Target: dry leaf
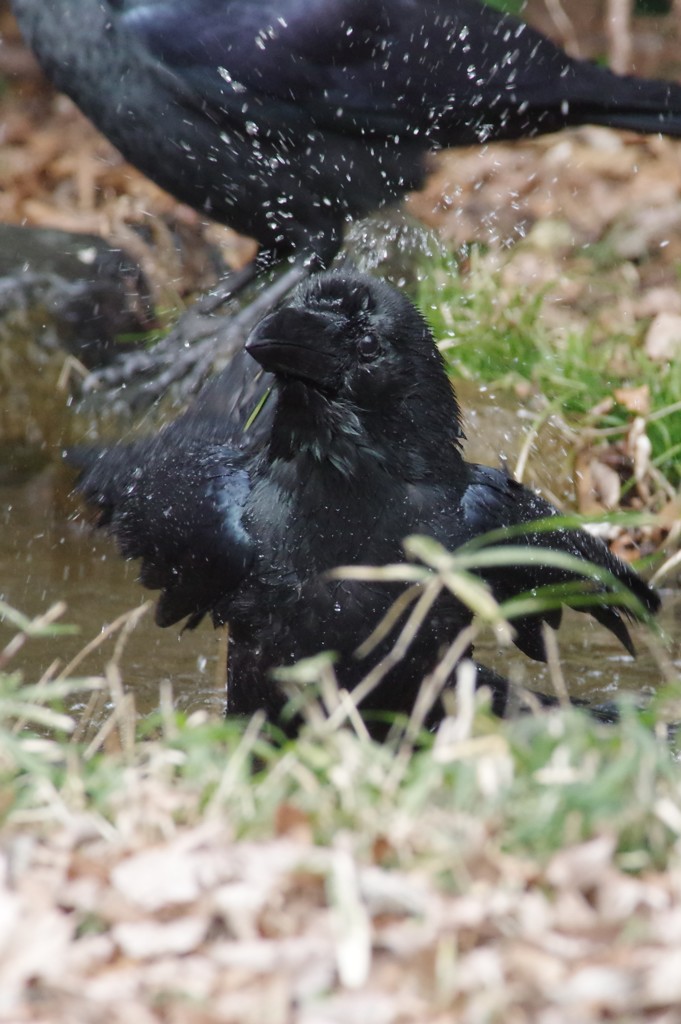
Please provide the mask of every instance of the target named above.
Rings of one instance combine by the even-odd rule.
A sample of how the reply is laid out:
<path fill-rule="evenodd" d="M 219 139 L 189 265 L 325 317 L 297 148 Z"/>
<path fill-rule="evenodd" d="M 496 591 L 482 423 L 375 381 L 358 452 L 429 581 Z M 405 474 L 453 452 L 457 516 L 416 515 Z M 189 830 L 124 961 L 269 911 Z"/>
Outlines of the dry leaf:
<path fill-rule="evenodd" d="M 132 959 L 147 959 L 171 954 L 184 955 L 194 951 L 204 939 L 210 924 L 210 918 L 206 915 L 201 916 L 190 916 L 171 921 L 156 921 L 149 920 L 121 923 L 113 928 L 112 937 L 123 953 Z"/>
<path fill-rule="evenodd" d="M 639 387 L 620 388 L 613 391 L 613 395 L 618 403 L 626 408 L 630 412 L 644 416 L 650 412 L 650 394 L 648 385 L 643 385 Z"/>
<path fill-rule="evenodd" d="M 583 891 L 597 884 L 603 876 L 604 871 L 611 863 L 615 848 L 615 839 L 609 836 L 601 836 L 593 840 L 560 851 L 553 856 L 547 867 L 545 874 L 547 880 L 550 884 L 559 888 L 571 887 Z"/>
<path fill-rule="evenodd" d="M 657 315 L 649 326 L 644 342 L 644 349 L 647 355 L 653 360 L 663 362 L 670 362 L 675 359 L 681 357 L 681 315 L 663 312 Z"/>

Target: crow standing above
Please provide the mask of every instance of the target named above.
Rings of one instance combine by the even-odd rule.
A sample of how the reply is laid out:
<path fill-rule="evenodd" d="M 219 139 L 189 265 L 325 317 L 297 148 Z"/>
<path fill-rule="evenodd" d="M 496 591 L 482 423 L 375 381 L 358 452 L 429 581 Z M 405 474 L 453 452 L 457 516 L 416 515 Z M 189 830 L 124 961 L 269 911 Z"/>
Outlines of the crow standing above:
<path fill-rule="evenodd" d="M 450 147 L 533 136 L 588 122 L 650 133 L 681 134 L 681 85 L 620 76 L 589 63 L 573 59 L 527 24 L 475 0 L 102 0 L 12 0 L 20 26 L 48 76 L 140 170 L 179 199 L 259 242 L 257 260 L 226 283 L 231 295 L 261 271 L 285 259 L 326 268 L 341 246 L 345 223 L 394 201 L 424 184 L 427 152 Z M 149 372 L 165 358 L 176 378 L 188 370 L 185 357 L 172 368 L 179 346 L 171 344 L 151 358 Z"/>
<path fill-rule="evenodd" d="M 128 557 L 142 559 L 141 583 L 161 590 L 156 621 L 164 627 L 186 618 L 192 627 L 205 615 L 230 626 L 228 713 L 249 714 L 262 707 L 271 719 L 278 720 L 285 699 L 270 670 L 324 650 L 336 651 L 339 682 L 351 690 L 394 642 L 394 633 L 367 659 L 354 654 L 398 596 L 395 586 L 329 577 L 329 570 L 341 565 L 375 565 L 405 560 L 401 540 L 411 533 L 428 534 L 451 550 L 493 529 L 529 523 L 557 514 L 550 504 L 497 470 L 463 461 L 458 405 L 428 326 L 406 297 L 386 283 L 361 274 L 334 272 L 308 278 L 280 308 L 264 318 L 251 334 L 246 349 L 274 378 L 276 395 L 272 418 L 259 450 L 240 451 L 229 422 L 222 422 L 213 400 L 197 404 L 154 438 L 77 456 L 82 470 L 77 486 Z M 486 580 L 499 601 L 544 585 L 581 579 L 578 575 L 541 564 L 541 550 L 565 552 L 608 570 L 651 613 L 659 607 L 658 595 L 599 541 L 580 529 L 525 534 L 518 542 L 538 550 L 536 563 L 486 570 Z M 393 668 L 361 709 L 410 712 L 424 675 L 435 666 L 444 649 L 471 620 L 471 612 L 450 595 L 440 598 L 405 658 Z M 545 658 L 542 623 L 559 626 L 560 610 L 516 620 L 516 645 L 533 659 Z M 627 628 L 607 584 L 597 584 L 590 613 L 632 650 Z M 495 707 L 504 707 L 505 682 L 480 666 L 479 679 L 496 687 Z"/>
<path fill-rule="evenodd" d="M 426 171 L 424 155 L 430 150 L 497 140 L 531 137 L 573 125 L 592 123 L 655 133 L 681 134 L 681 85 L 619 76 L 569 56 L 527 24 L 475 0 L 134 0 L 12 0 L 23 33 L 52 82 L 69 95 L 134 165 L 178 198 L 259 242 L 259 268 L 291 256 L 312 258 L 325 267 L 339 249 L 346 220 L 364 215 L 422 185 Z"/>

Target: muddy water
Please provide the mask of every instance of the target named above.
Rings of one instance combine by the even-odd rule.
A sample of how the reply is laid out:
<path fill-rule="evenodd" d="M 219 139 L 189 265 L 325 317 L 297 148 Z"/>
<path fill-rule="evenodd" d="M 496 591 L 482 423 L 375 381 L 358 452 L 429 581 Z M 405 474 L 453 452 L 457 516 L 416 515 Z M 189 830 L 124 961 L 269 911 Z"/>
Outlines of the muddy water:
<path fill-rule="evenodd" d="M 4 483 L 0 484 L 0 592 L 4 600 L 28 615 L 40 614 L 57 601 L 64 600 L 69 608 L 62 620 L 80 627 L 76 636 L 30 641 L 11 665 L 22 672 L 26 681 L 35 681 L 56 658 L 65 663 L 124 611 L 137 607 L 147 595 L 137 586 L 135 565 L 122 563 L 108 537 L 93 532 L 81 518 L 74 518 L 75 505 L 69 496 L 71 474 L 55 463 L 37 471 L 29 464 L 13 469 L 5 462 Z M 219 713 L 223 703 L 224 677 L 218 662 L 216 634 L 206 623 L 194 632 L 181 634 L 173 627 L 163 630 L 154 625 L 152 611 L 144 617 L 127 642 L 121 664 L 125 684 L 135 692 L 137 707 L 144 714 L 158 706 L 159 680 L 170 680 L 178 707 L 189 710 L 206 708 Z M 653 692 L 660 680 L 660 671 L 645 642 L 638 640 L 639 658 L 631 660 L 610 634 L 583 615 L 568 613 L 559 635 L 563 667 L 571 693 L 598 701 L 612 697 L 619 689 Z M 531 662 L 515 651 L 500 653 L 488 644 L 478 648 L 482 659 L 525 685 L 550 691 L 551 687 L 546 668 Z M 672 639 L 681 636 L 681 596 L 667 592 L 661 622 Z M 79 668 L 79 673 L 100 672 L 114 649 L 109 640 Z M 678 641 L 666 650 L 681 669 L 681 650 Z M 12 633 L 4 624 L 0 628 L 0 647 Z"/>
<path fill-rule="evenodd" d="M 64 470 L 49 467 L 27 481 L 14 482 L 1 487 L 0 577 L 2 598 L 17 609 L 31 616 L 42 613 L 58 601 L 66 601 L 67 609 L 60 621 L 78 626 L 78 635 L 30 641 L 10 666 L 21 670 L 26 681 L 35 681 L 57 657 L 64 665 L 122 613 L 139 606 L 148 596 L 135 581 L 136 567 L 121 561 L 108 537 L 94 532 L 83 520 L 73 521 L 74 504 L 68 498 L 70 478 Z M 138 708 L 143 714 L 158 706 L 159 681 L 170 679 L 178 706 L 190 710 L 204 707 L 220 712 L 224 693 L 223 677 L 218 684 L 216 660 L 217 647 L 215 631 L 207 628 L 181 634 L 175 629 L 161 630 L 153 623 L 153 610 L 143 617 L 126 644 L 121 663 L 125 684 L 134 689 Z M 113 640 L 106 642 L 78 668 L 77 675 L 101 672 L 113 652 Z M 4 645 L 11 633 L 7 625 L 0 627 L 0 644 Z"/>

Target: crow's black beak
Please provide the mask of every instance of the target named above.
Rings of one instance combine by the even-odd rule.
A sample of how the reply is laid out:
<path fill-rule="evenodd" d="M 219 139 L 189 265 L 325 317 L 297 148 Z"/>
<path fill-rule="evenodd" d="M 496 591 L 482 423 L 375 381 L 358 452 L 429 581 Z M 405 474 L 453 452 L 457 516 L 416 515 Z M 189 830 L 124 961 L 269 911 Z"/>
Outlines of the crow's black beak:
<path fill-rule="evenodd" d="M 343 318 L 332 312 L 321 312 L 285 307 L 267 316 L 255 326 L 246 343 L 246 350 L 266 370 L 276 375 L 296 378 L 321 387 L 332 387 L 339 375 L 338 354 L 333 341 Z"/>

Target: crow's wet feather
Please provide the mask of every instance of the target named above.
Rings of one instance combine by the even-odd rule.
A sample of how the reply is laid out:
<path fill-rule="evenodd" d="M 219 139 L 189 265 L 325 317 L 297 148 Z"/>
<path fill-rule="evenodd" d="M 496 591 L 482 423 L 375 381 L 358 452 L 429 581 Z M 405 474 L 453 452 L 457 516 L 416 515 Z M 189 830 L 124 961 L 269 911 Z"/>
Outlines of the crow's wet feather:
<path fill-rule="evenodd" d="M 379 565 L 404 560 L 402 541 L 409 534 L 428 534 L 452 551 L 492 530 L 522 526 L 557 515 L 553 506 L 497 470 L 464 461 L 458 405 L 430 330 L 410 301 L 390 285 L 363 275 L 336 271 L 308 279 L 282 306 L 263 319 L 251 334 L 246 350 L 273 375 L 275 391 L 259 444 L 241 448 L 229 418 L 222 419 L 215 389 L 154 438 L 95 452 L 75 453 L 82 470 L 78 488 L 116 538 L 124 556 L 142 559 L 141 582 L 161 591 L 157 619 L 162 626 L 187 618 L 192 626 L 204 615 L 230 626 L 228 711 L 244 715 L 261 708 L 278 720 L 285 699 L 271 671 L 323 650 L 336 651 L 340 683 L 351 690 L 394 642 L 394 633 L 368 658 L 358 659 L 355 653 L 399 594 L 399 586 L 330 577 L 329 570 L 342 565 Z M 554 530 L 527 532 L 512 540 L 538 555 L 531 563 L 485 570 L 484 576 L 499 601 L 548 585 L 583 581 L 582 593 L 592 590 L 591 613 L 632 650 L 623 611 L 612 603 L 611 584 L 556 567 L 542 563 L 541 552 L 562 552 L 605 569 L 652 614 L 660 599 L 637 575 L 588 532 L 557 526 Z M 409 713 L 424 675 L 435 666 L 444 648 L 471 622 L 471 612 L 451 595 L 441 596 L 403 660 L 394 667 L 362 707 Z M 526 616 L 516 622 L 516 645 L 533 659 L 544 659 L 543 623 L 559 625 L 560 609 Z M 478 678 L 495 689 L 495 707 L 502 708 L 508 695 L 505 682 L 480 665 Z"/>

